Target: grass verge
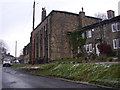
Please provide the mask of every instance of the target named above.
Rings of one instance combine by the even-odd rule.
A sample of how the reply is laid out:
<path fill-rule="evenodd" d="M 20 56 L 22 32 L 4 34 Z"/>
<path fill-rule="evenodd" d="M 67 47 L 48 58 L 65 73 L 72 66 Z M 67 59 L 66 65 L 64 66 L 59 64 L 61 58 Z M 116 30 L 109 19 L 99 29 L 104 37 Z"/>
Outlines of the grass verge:
<path fill-rule="evenodd" d="M 120 64 L 91 64 L 85 63 L 87 64 L 49 64 L 41 65 L 37 65 L 35 66 L 43 68 L 41 69 L 31 69 L 27 70 L 29 69 L 27 68 L 22 69 L 24 70 L 31 73 L 39 75 L 47 76 L 51 76 L 63 78 L 69 79 L 77 81 L 89 82 L 90 83 L 98 84 L 102 85 L 107 86 L 118 88 L 120 88 Z M 32 67 L 34 67 L 33 65 Z"/>
<path fill-rule="evenodd" d="M 50 62 L 56 63 L 55 62 L 59 63 L 64 62 L 81 62 L 85 60 L 83 59 L 62 59 L 58 60 L 54 60 Z"/>
<path fill-rule="evenodd" d="M 13 64 L 12 67 L 22 67 L 29 66 L 27 64 Z"/>

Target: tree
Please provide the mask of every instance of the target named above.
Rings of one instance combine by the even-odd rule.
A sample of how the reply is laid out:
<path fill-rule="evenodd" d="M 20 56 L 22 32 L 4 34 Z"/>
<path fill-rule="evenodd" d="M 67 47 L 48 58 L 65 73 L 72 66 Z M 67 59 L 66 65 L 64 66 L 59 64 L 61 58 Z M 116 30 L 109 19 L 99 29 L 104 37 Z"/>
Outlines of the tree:
<path fill-rule="evenodd" d="M 23 49 L 20 50 L 20 55 L 23 55 Z"/>
<path fill-rule="evenodd" d="M 4 41 L 0 39 L 0 55 L 2 53 L 6 53 L 8 49 L 7 45 Z"/>
<path fill-rule="evenodd" d="M 73 53 L 74 57 L 78 57 L 83 56 L 84 52 L 84 46 L 86 42 L 86 31 L 84 30 L 75 30 L 77 31 L 73 31 L 70 35 L 70 42 L 72 46 L 73 50 Z M 79 54 L 78 52 L 79 50 Z"/>
<path fill-rule="evenodd" d="M 95 17 L 99 18 L 103 20 L 106 20 L 107 19 L 107 15 L 104 13 L 97 13 L 96 12 Z"/>

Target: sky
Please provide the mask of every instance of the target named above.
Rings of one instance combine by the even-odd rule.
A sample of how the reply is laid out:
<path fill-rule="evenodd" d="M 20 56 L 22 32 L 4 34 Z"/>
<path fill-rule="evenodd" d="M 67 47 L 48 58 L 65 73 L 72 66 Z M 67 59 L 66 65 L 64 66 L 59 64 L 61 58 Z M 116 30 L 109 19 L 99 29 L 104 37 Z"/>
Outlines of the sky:
<path fill-rule="evenodd" d="M 32 29 L 32 25 L 33 5 L 34 0 L 0 0 L 0 39 L 4 40 L 8 47 L 8 53 L 9 53 L 14 56 L 15 56 L 15 43 L 17 40 L 17 55 L 18 57 L 21 53 L 25 45 L 26 46 L 30 41 L 30 37 Z M 84 9 L 84 11 L 87 16 L 95 16 L 96 13 L 105 13 L 108 11 L 106 10 L 111 10 L 115 11 L 115 14 L 117 17 L 118 13 L 118 3 L 120 0 L 73 0 L 75 1 L 71 0 L 35 0 L 36 4 L 35 11 L 35 28 L 41 21 L 41 13 L 43 6 L 45 9 L 46 7 L 47 15 L 53 10 L 65 11 L 69 12 L 76 13 L 78 14 L 81 10 L 82 6 Z"/>

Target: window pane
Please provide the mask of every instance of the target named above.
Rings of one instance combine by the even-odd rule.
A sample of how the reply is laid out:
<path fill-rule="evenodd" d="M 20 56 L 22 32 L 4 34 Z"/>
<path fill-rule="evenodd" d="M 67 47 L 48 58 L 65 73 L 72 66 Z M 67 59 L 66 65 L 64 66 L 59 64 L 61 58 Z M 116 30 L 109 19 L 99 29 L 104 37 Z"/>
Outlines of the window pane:
<path fill-rule="evenodd" d="M 115 24 L 117 25 L 117 29 L 119 32 L 120 28 L 120 23 Z"/>
<path fill-rule="evenodd" d="M 89 45 L 86 45 L 86 51 L 89 52 Z"/>
<path fill-rule="evenodd" d="M 116 49 L 117 47 L 117 41 L 115 39 L 114 43 Z"/>
<path fill-rule="evenodd" d="M 115 38 L 113 41 L 113 48 L 116 49 L 117 49 L 117 43 Z"/>
<path fill-rule="evenodd" d="M 87 32 L 87 37 L 90 38 L 92 37 L 92 31 L 90 30 L 88 31 Z"/>
<path fill-rule="evenodd" d="M 118 46 L 120 49 L 120 39 L 118 39 Z"/>
<path fill-rule="evenodd" d="M 92 33 L 90 29 L 89 33 L 89 37 L 92 37 Z"/>
<path fill-rule="evenodd" d="M 78 55 L 80 53 L 80 49 L 78 45 Z"/>
<path fill-rule="evenodd" d="M 82 34 L 82 38 L 84 39 L 85 38 L 85 34 L 83 32 Z"/>
<path fill-rule="evenodd" d="M 89 51 L 92 51 L 92 44 L 89 44 Z"/>
<path fill-rule="evenodd" d="M 116 24 L 112 24 L 112 30 L 114 33 L 117 29 L 116 28 Z"/>

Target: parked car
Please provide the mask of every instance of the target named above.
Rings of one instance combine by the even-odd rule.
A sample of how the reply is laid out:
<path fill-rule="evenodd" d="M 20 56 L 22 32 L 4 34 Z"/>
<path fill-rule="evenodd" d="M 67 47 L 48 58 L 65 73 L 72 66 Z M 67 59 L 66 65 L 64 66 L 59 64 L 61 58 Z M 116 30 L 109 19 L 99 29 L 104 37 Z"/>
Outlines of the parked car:
<path fill-rule="evenodd" d="M 3 67 L 10 67 L 12 64 L 10 60 L 11 59 L 5 59 L 7 58 L 3 59 Z"/>

